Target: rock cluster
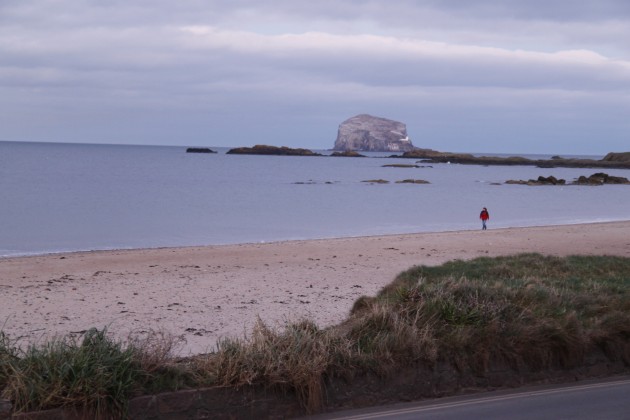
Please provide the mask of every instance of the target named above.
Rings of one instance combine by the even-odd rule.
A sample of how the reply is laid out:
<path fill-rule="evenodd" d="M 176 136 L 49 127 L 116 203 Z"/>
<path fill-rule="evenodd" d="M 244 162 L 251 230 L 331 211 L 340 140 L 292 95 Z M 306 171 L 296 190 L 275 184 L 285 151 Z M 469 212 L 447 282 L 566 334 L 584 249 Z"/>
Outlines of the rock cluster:
<path fill-rule="evenodd" d="M 281 147 L 265 145 L 256 145 L 253 147 L 243 147 L 231 149 L 225 154 L 242 154 L 265 155 L 301 156 L 323 156 L 308 149 L 298 148 L 291 148 L 283 146 Z"/>
<path fill-rule="evenodd" d="M 615 168 L 630 169 L 630 152 L 622 153 L 610 153 L 604 158 L 600 160 L 588 159 L 563 158 L 559 156 L 554 156 L 551 160 L 537 159 L 529 159 L 518 156 L 507 157 L 487 156 L 475 156 L 471 154 L 461 153 L 441 152 L 430 149 L 423 149 L 418 148 L 408 151 L 397 157 L 422 159 L 426 162 L 441 163 L 475 164 L 478 165 L 501 165 L 505 166 L 518 165 L 536 166 L 542 168 L 568 167 L 577 168 Z"/>
<path fill-rule="evenodd" d="M 189 147 L 188 149 L 187 147 L 186 153 L 217 153 L 216 151 L 209 149 L 211 148 L 193 147 Z"/>
<path fill-rule="evenodd" d="M 630 182 L 627 178 L 611 176 L 605 173 L 596 173 L 588 177 L 582 175 L 570 185 L 593 185 L 616 184 L 630 184 Z M 553 176 L 546 177 L 540 176 L 535 180 L 531 179 L 526 181 L 524 180 L 509 180 L 504 183 L 507 184 L 512 184 L 536 186 L 543 185 L 566 185 L 566 181 L 563 179 L 558 179 Z"/>
<path fill-rule="evenodd" d="M 419 179 L 403 179 L 405 180 L 396 181 L 397 184 L 409 183 L 410 184 L 429 184 L 430 182 L 425 180 Z"/>
<path fill-rule="evenodd" d="M 565 185 L 566 181 L 563 179 L 558 179 L 553 176 L 546 177 L 540 176 L 535 180 L 531 179 L 526 181 L 524 180 L 509 180 L 504 183 L 509 184 L 515 184 L 536 186 L 541 185 Z"/>
<path fill-rule="evenodd" d="M 348 119 L 341 123 L 338 129 L 338 133 L 333 150 L 338 151 L 346 151 L 350 150 L 384 152 L 403 152 L 413 150 L 414 147 L 408 136 L 406 126 L 404 123 L 384 118 L 372 116 L 367 114 L 361 114 Z"/>
<path fill-rule="evenodd" d="M 370 180 L 365 180 L 361 181 L 361 182 L 373 184 L 388 184 L 389 182 L 388 180 L 380 179 L 372 179 Z"/>
<path fill-rule="evenodd" d="M 619 177 L 611 176 L 605 173 L 596 173 L 588 177 L 580 176 L 574 184 L 581 185 L 592 185 L 615 184 L 630 184 L 630 182 L 627 178 L 623 177 Z"/>

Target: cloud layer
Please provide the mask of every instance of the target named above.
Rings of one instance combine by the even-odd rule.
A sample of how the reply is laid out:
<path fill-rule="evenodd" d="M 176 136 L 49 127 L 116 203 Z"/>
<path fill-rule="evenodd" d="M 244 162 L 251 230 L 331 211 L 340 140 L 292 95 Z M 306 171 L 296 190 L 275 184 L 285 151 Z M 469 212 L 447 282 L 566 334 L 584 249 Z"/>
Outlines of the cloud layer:
<path fill-rule="evenodd" d="M 232 146 L 261 143 L 329 149 L 334 141 L 338 124 L 352 115 L 366 112 L 406 122 L 415 145 L 455 151 L 600 154 L 628 149 L 630 123 L 630 3 L 623 1 L 481 1 L 424 2 L 406 1 L 273 1 L 264 3 L 248 1 L 136 1 L 10 0 L 0 3 L 0 140 Z"/>

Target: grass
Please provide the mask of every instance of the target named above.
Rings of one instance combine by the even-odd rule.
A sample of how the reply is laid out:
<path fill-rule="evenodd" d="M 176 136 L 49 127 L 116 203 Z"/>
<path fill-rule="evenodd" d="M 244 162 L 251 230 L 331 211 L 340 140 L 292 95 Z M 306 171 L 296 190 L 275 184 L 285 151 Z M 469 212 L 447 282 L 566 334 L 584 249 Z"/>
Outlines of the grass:
<path fill-rule="evenodd" d="M 630 366 L 630 259 L 614 257 L 552 257 L 535 254 L 523 254 L 515 256 L 450 262 L 437 267 L 418 266 L 405 271 L 373 297 L 363 297 L 356 301 L 347 320 L 338 326 L 321 329 L 309 320 L 298 321 L 281 330 L 272 330 L 259 319 L 249 339 L 229 339 L 221 341 L 216 352 L 178 361 L 170 355 L 174 340 L 159 335 L 122 344 L 110 340 L 105 331 L 92 330 L 80 341 L 61 339 L 22 351 L 5 335 L 0 333 L 0 388 L 4 397 L 11 399 L 18 410 L 23 411 L 59 406 L 81 406 L 98 415 L 109 412 L 124 413 L 126 402 L 132 395 L 197 386 L 236 387 L 258 385 L 294 392 L 308 411 L 315 412 L 323 405 L 327 378 L 371 372 L 382 375 L 419 365 L 430 366 L 443 363 L 456 367 L 462 374 L 483 375 L 498 362 L 518 373 L 577 367 L 584 363 L 588 355 L 602 351 L 610 360 Z"/>
<path fill-rule="evenodd" d="M 71 338 L 58 338 L 41 345 L 32 345 L 23 351 L 2 333 L 0 344 L 0 384 L 3 388 L 2 396 L 11 400 L 18 411 L 26 411 L 68 406 L 84 409 L 95 418 L 106 417 L 111 413 L 121 415 L 125 412 L 128 398 L 141 391 L 155 389 L 155 382 L 165 388 L 176 389 L 183 385 L 185 374 L 177 369 L 169 356 L 150 340 L 124 344 L 108 338 L 106 330 L 91 329 L 85 333 L 81 341 Z"/>
<path fill-rule="evenodd" d="M 324 379 L 330 367 L 337 365 L 347 365 L 352 352 L 347 340 L 320 329 L 309 320 L 303 320 L 287 326 L 283 331 L 274 331 L 258 320 L 249 340 L 225 340 L 221 342 L 217 353 L 197 358 L 195 365 L 195 370 L 205 375 L 210 374 L 214 385 L 227 386 L 236 386 L 262 384 L 295 392 L 300 400 L 308 407 L 320 407 L 323 401 Z"/>
<path fill-rule="evenodd" d="M 384 305 L 403 316 L 404 322 L 416 329 L 429 327 L 440 357 L 459 361 L 475 371 L 482 371 L 490 360 L 501 359 L 514 367 L 525 366 L 537 369 L 545 369 L 556 365 L 571 367 L 581 363 L 585 354 L 604 342 L 614 342 L 621 347 L 615 356 L 630 364 L 630 259 L 613 257 L 570 257 L 566 258 L 546 257 L 536 254 L 523 254 L 516 257 L 480 258 L 468 262 L 456 261 L 437 267 L 417 267 L 403 273 L 374 298 L 362 303 L 363 309 L 357 309 L 354 316 L 360 319 L 374 307 Z"/>

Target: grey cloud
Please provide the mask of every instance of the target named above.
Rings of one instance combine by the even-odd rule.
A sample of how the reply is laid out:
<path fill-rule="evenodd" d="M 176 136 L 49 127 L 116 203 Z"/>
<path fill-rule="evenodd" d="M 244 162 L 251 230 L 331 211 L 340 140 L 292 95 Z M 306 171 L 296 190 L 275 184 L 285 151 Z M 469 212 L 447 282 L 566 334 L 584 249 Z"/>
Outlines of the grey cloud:
<path fill-rule="evenodd" d="M 441 1 L 433 0 L 428 2 L 433 8 L 445 10 L 452 12 L 469 14 L 487 18 L 508 17 L 512 19 L 534 19 L 560 21 L 594 21 L 615 19 L 621 15 L 630 15 L 630 3 L 622 0 L 597 0 L 593 1 L 553 0 L 476 0 L 472 1 L 462 0 Z"/>
<path fill-rule="evenodd" d="M 587 150 L 586 131 L 572 129 L 587 121 L 609 135 L 610 149 L 619 148 L 629 129 L 624 116 L 630 113 L 629 39 L 628 11 L 624 1 L 587 2 L 562 13 L 561 3 L 480 1 L 473 2 L 359 1 L 185 1 L 77 1 L 35 2 L 29 0 L 0 2 L 0 139 L 95 139 L 101 141 L 163 143 L 192 139 L 217 145 L 263 138 L 305 146 L 329 147 L 338 122 L 356 113 L 370 112 L 408 121 L 411 130 L 436 142 L 427 146 L 460 150 L 456 142 L 511 132 L 510 127 L 528 126 L 541 141 L 530 147 L 549 147 L 550 132 L 560 138 L 564 132 Z M 238 124 L 239 135 L 230 131 Z M 467 133 L 456 133 L 461 126 Z"/>

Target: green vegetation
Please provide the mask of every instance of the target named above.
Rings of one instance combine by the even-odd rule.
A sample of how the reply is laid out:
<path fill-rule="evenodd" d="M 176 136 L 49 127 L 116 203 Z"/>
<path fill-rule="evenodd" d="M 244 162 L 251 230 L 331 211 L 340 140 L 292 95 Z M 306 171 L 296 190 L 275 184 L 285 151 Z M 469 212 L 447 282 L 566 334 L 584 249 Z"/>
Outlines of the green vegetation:
<path fill-rule="evenodd" d="M 64 406 L 72 406 L 85 409 L 95 417 L 105 416 L 109 413 L 120 414 L 125 412 L 128 399 L 136 393 L 143 391 L 150 392 L 160 389 L 177 389 L 184 386 L 184 372 L 174 366 L 174 362 L 169 356 L 171 340 L 154 340 L 159 335 L 153 335 L 150 339 L 123 344 L 109 339 L 105 330 L 92 329 L 85 333 L 81 342 L 71 338 L 56 339 L 39 346 L 33 345 L 23 351 L 5 335 L 0 332 L 0 386 L 3 390 L 2 396 L 11 400 L 18 412 Z"/>
<path fill-rule="evenodd" d="M 419 266 L 402 273 L 375 297 L 362 297 L 355 303 L 350 316 L 343 324 L 327 329 L 320 329 L 308 320 L 299 321 L 280 331 L 271 330 L 259 320 L 248 340 L 223 340 L 214 353 L 176 361 L 170 354 L 172 339 L 155 337 L 122 345 L 108 339 L 105 331 L 90 330 L 80 343 L 66 338 L 23 351 L 0 332 L 0 388 L 4 397 L 9 398 L 20 411 L 70 405 L 84 407 L 97 414 L 112 412 L 124 413 L 126 401 L 132 395 L 195 386 L 235 387 L 258 384 L 294 392 L 308 410 L 316 411 L 323 402 L 325 379 L 337 376 L 352 377 L 363 372 L 385 375 L 396 370 L 447 363 L 463 374 L 483 375 L 497 362 L 518 372 L 566 369 L 582 365 L 590 354 L 603 353 L 611 360 L 630 366 L 630 259 L 614 257 L 550 257 L 537 254 L 524 254 L 515 256 L 450 262 L 438 267 Z"/>
<path fill-rule="evenodd" d="M 524 254 L 515 257 L 479 258 L 468 262 L 456 261 L 437 267 L 417 267 L 401 274 L 376 297 L 356 302 L 351 322 L 362 334 L 360 344 L 369 349 L 392 349 L 391 342 L 401 336 L 413 334 L 418 336 L 414 341 L 418 349 L 400 346 L 399 350 L 407 349 L 407 358 L 431 362 L 442 361 L 455 363 L 460 369 L 482 374 L 491 362 L 505 362 L 516 370 L 525 369 L 541 370 L 553 367 L 574 367 L 583 362 L 585 354 L 598 348 L 606 352 L 610 359 L 623 361 L 630 366 L 630 259 L 611 257 L 546 257 L 536 254 Z M 377 330 L 363 326 L 372 322 L 376 314 L 389 317 L 391 325 Z M 375 333 L 371 338 L 366 331 Z M 399 355 L 392 363 L 401 360 Z M 422 338 L 423 345 L 416 344 Z"/>

